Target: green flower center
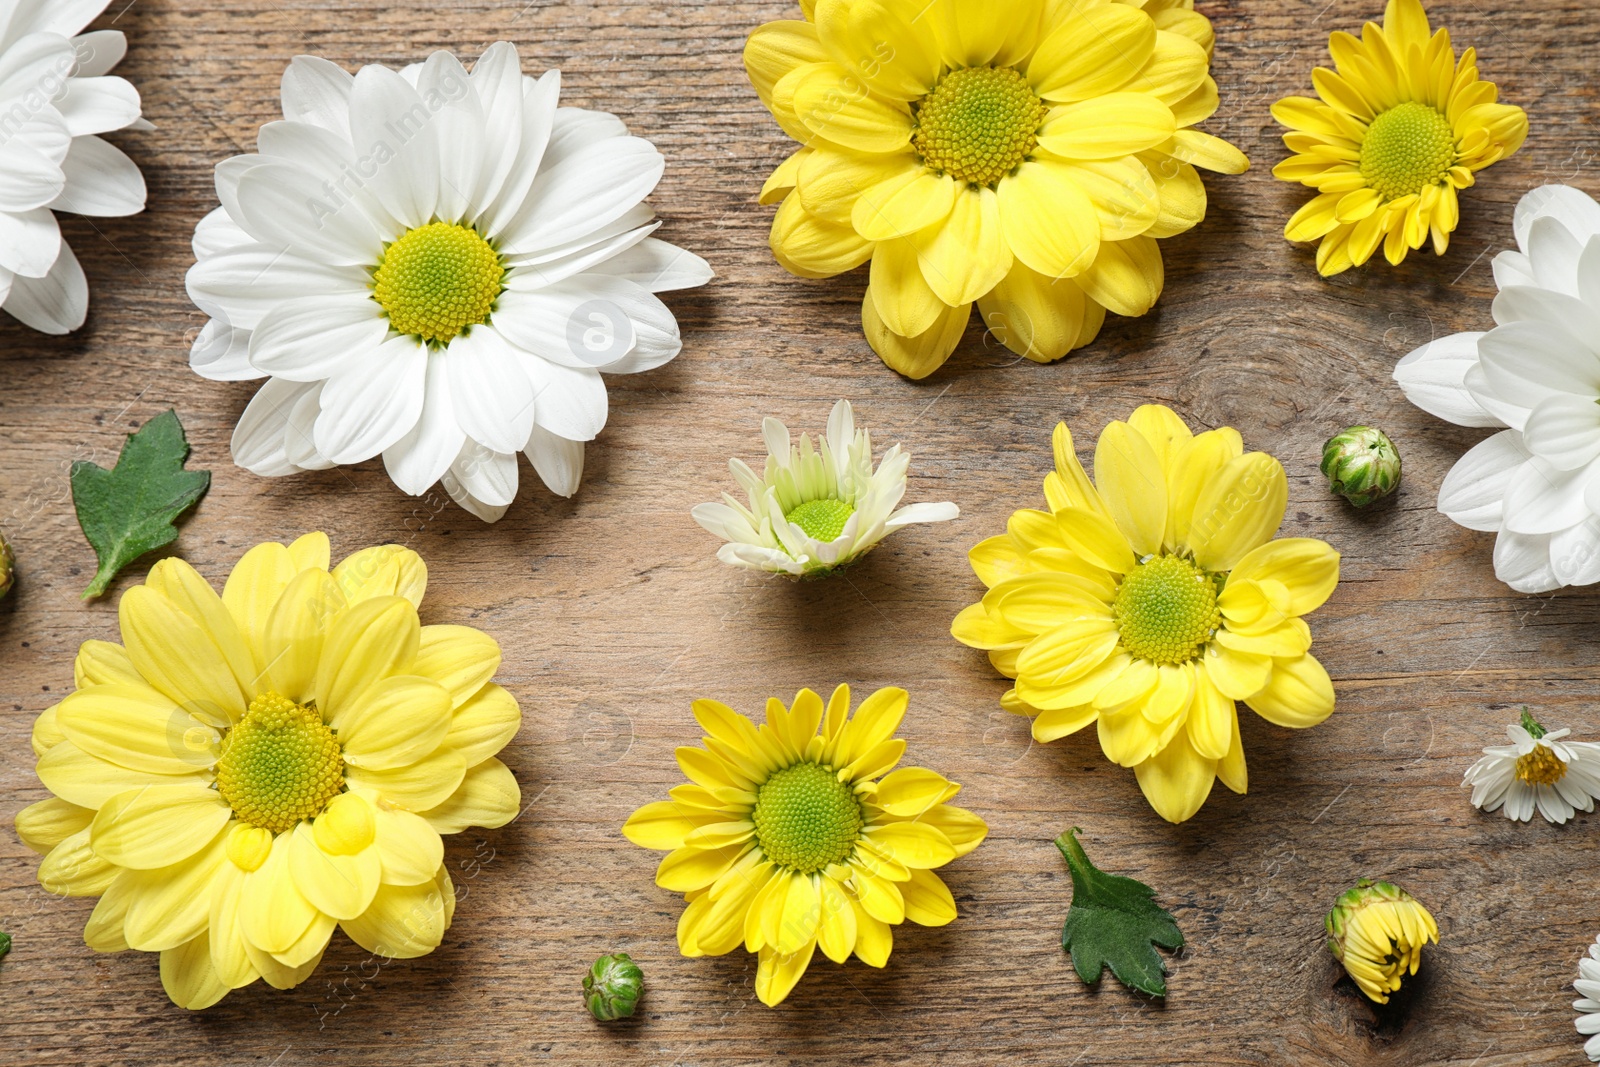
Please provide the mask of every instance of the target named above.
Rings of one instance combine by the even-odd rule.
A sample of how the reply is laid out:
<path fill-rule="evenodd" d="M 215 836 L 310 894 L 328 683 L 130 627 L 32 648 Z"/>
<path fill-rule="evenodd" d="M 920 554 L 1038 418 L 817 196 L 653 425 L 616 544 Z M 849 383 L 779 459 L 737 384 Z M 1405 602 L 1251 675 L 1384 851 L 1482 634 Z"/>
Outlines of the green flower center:
<path fill-rule="evenodd" d="M 270 691 L 253 699 L 245 717 L 228 732 L 215 772 L 218 791 L 242 822 L 276 833 L 288 831 L 300 821 L 315 818 L 344 787 L 343 762 L 339 744 L 316 710 L 300 705 Z"/>
<path fill-rule="evenodd" d="M 949 72 L 916 107 L 913 145 L 928 168 L 972 185 L 992 187 L 1022 164 L 1037 145 L 1037 132 L 1048 110 L 1020 73 L 1010 68 L 974 67 Z"/>
<path fill-rule="evenodd" d="M 431 344 L 444 345 L 469 328 L 487 321 L 502 290 L 505 268 L 496 250 L 473 228 L 436 221 L 411 230 L 387 247 L 374 274 L 373 298 L 384 308 L 395 331 L 415 336 Z"/>
<path fill-rule="evenodd" d="M 798 526 L 810 537 L 820 542 L 829 543 L 841 535 L 847 522 L 855 510 L 854 505 L 838 499 L 816 499 L 800 504 L 785 515 L 786 520 Z"/>
<path fill-rule="evenodd" d="M 1195 658 L 1221 623 L 1215 582 L 1209 574 L 1179 556 L 1155 556 L 1141 564 L 1123 578 L 1112 608 L 1123 646 L 1132 655 L 1157 664 L 1178 664 Z"/>
<path fill-rule="evenodd" d="M 814 873 L 851 855 L 863 824 L 863 811 L 850 786 L 838 780 L 834 771 L 814 762 L 801 762 L 778 770 L 759 786 L 753 813 L 757 840 L 765 856 L 775 864 L 803 873 Z"/>
<path fill-rule="evenodd" d="M 1413 101 L 1402 103 L 1379 114 L 1369 126 L 1361 146 L 1359 159 L 1360 173 L 1370 187 L 1391 200 L 1418 193 L 1423 189 L 1440 181 L 1456 161 L 1454 132 L 1447 117 L 1431 106 Z"/>

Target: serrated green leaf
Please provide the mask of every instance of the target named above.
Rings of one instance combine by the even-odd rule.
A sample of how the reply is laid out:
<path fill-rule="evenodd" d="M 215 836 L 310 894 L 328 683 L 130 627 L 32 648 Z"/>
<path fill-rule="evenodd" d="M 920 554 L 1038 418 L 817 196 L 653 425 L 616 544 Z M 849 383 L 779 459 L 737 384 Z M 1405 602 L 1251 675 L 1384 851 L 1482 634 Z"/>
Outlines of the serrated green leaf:
<path fill-rule="evenodd" d="M 1172 915 L 1154 903 L 1154 890 L 1134 879 L 1102 872 L 1088 858 L 1075 836 L 1080 831 L 1075 827 L 1054 841 L 1068 862 L 1073 884 L 1073 896 L 1063 931 L 1063 949 L 1070 954 L 1078 977 L 1088 985 L 1098 981 L 1106 965 L 1122 984 L 1154 996 L 1166 996 L 1165 961 L 1151 943 L 1173 951 L 1185 943 Z"/>
<path fill-rule="evenodd" d="M 176 539 L 178 532 L 173 522 L 204 495 L 210 484 L 210 472 L 184 470 L 190 448 L 175 412 L 171 410 L 149 421 L 128 438 L 113 469 L 107 470 L 87 461 L 74 462 L 71 472 L 72 493 L 79 524 L 97 556 L 99 568 L 83 596 L 85 600 L 102 595 L 118 572 L 139 557 Z"/>

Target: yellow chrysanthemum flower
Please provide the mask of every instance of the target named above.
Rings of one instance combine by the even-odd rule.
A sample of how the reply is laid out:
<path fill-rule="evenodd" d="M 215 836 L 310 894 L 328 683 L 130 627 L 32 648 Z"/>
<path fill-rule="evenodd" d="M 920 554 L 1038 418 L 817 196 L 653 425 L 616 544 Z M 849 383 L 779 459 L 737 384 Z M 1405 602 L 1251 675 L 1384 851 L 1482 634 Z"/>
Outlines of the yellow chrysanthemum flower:
<path fill-rule="evenodd" d="M 872 967 L 885 967 L 892 948 L 892 926 L 908 920 L 926 926 L 944 926 L 957 916 L 953 896 L 933 870 L 975 849 L 988 833 L 985 823 L 973 813 L 947 803 L 961 787 L 922 767 L 895 768 L 907 745 L 893 736 L 907 710 L 908 694 L 897 687 L 878 690 L 850 715 L 850 689 L 841 684 L 826 705 L 811 689 L 801 690 L 790 708 L 770 699 L 762 726 L 710 699 L 694 702 L 693 713 L 706 733 L 704 748 L 680 747 L 676 753 L 680 769 L 694 782 L 671 789 L 672 799 L 640 807 L 622 828 L 629 840 L 647 849 L 670 850 L 655 875 L 658 886 L 684 894 L 688 905 L 678 924 L 678 943 L 684 956 L 722 955 L 741 945 L 760 954 L 755 993 L 769 1007 L 782 1001 L 802 977 L 817 947 L 837 963 L 853 954 Z"/>
<path fill-rule="evenodd" d="M 1339 556 L 1325 542 L 1309 539 L 1270 540 L 1284 517 L 1288 489 L 1279 461 L 1259 451 L 1245 454 L 1238 432 L 1229 427 L 1194 435 L 1170 409 L 1150 404 L 1106 428 L 1097 443 L 1092 484 L 1077 458 L 1065 423 L 1054 434 L 1056 470 L 1044 480 L 1050 511 L 1018 510 L 1004 533 L 971 549 L 971 565 L 990 592 L 956 616 L 951 632 L 964 644 L 987 651 L 996 669 L 1017 682 L 1001 699 L 1007 711 L 1033 717 L 1032 736 L 1046 743 L 1095 723 L 1103 751 L 1111 761 L 1133 769 L 1151 807 L 1171 822 L 1183 822 L 1200 809 L 1217 777 L 1239 794 L 1248 785 L 1234 702 L 1243 701 L 1270 723 L 1305 728 L 1323 721 L 1334 708 L 1334 691 L 1325 669 L 1309 653 L 1311 634 L 1302 617 L 1325 602 L 1338 582 Z"/>
<path fill-rule="evenodd" d="M 1319 273 L 1328 277 L 1366 262 L 1381 245 L 1390 264 L 1396 264 L 1430 237 L 1436 253 L 1443 254 L 1459 219 L 1458 191 L 1475 184 L 1475 173 L 1518 151 L 1528 134 L 1527 116 L 1521 108 L 1496 102 L 1496 85 L 1479 79 L 1475 50 L 1469 47 L 1457 62 L 1447 29 L 1432 32 L 1420 0 L 1388 0 L 1383 27 L 1367 22 L 1359 39 L 1341 31 L 1330 35 L 1330 51 L 1338 70 L 1314 69 L 1313 84 L 1321 100 L 1292 96 L 1275 103 L 1271 114 L 1288 129 L 1283 142 L 1295 154 L 1275 167 L 1275 177 L 1315 188 L 1319 195 L 1299 209 L 1287 224 L 1284 236 L 1294 242 L 1321 240 L 1316 260 Z"/>
<path fill-rule="evenodd" d="M 779 263 L 802 278 L 830 277 L 872 260 L 862 317 L 867 338 L 889 367 L 921 379 L 941 366 L 959 342 L 975 301 L 989 330 L 1012 351 L 1039 362 L 1052 361 L 1095 339 L 1107 311 L 1134 317 L 1149 311 L 1163 288 L 1163 267 L 1156 240 L 1189 230 L 1205 216 L 1206 191 L 1194 167 L 1239 174 L 1249 163 L 1234 146 L 1192 128 L 1218 108 L 1217 86 L 1208 73 L 1214 31 L 1186 0 L 801 0 L 805 20 L 770 22 L 750 35 L 745 63 L 758 94 L 786 133 L 802 144 L 767 180 L 760 202 L 780 202 L 770 242 Z"/>
<path fill-rule="evenodd" d="M 1436 920 L 1424 906 L 1403 889 L 1390 883 L 1361 879 L 1355 887 L 1342 894 L 1325 920 L 1329 948 L 1364 994 L 1376 1003 L 1387 1004 L 1391 993 L 1401 990 L 1404 976 L 1418 974 L 1423 944 L 1440 941 Z"/>
<path fill-rule="evenodd" d="M 256 545 L 235 566 L 220 597 L 188 563 L 166 558 L 119 601 L 122 645 L 89 640 L 77 654 L 74 693 L 39 716 L 32 733 L 39 778 L 54 796 L 20 811 L 16 828 L 26 844 L 45 855 L 38 878 L 50 893 L 100 897 L 84 933 L 91 949 L 159 952 L 162 983 L 175 1004 L 197 1010 L 260 978 L 279 989 L 298 985 L 316 968 L 336 924 L 366 950 L 392 959 L 422 956 L 440 944 L 456 902 L 439 835 L 506 824 L 519 812 L 519 788 L 509 769 L 494 757 L 520 727 L 520 710 L 513 695 L 490 681 L 502 658 L 494 640 L 469 626 L 420 625 L 416 611 L 426 588 L 426 568 L 417 553 L 394 545 L 365 549 L 329 571 L 329 539 L 317 532 L 292 543 Z"/>

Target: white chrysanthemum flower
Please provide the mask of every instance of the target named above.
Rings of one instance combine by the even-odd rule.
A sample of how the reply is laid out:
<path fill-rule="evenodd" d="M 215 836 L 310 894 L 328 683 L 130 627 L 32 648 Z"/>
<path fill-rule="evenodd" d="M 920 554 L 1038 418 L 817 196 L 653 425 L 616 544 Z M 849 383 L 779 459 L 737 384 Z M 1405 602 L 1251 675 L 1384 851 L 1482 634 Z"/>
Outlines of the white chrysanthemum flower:
<path fill-rule="evenodd" d="M 800 577 L 821 577 L 862 557 L 893 530 L 912 523 L 946 521 L 957 517 L 960 509 L 951 502 L 912 504 L 895 511 L 906 490 L 909 455 L 896 443 L 874 471 L 870 433 L 856 430 L 851 405 L 841 398 L 831 410 L 826 437 L 815 446 L 805 433 L 796 447 L 784 422 L 770 416 L 762 422 L 768 455 L 763 476 L 735 457 L 729 465 L 736 481 L 748 493 L 748 508 L 725 492 L 722 502 L 696 505 L 691 514 L 703 528 L 728 542 L 719 549 L 718 558 L 731 565 Z"/>
<path fill-rule="evenodd" d="M 107 75 L 126 54 L 126 39 L 120 31 L 79 32 L 106 8 L 108 0 L 0 0 L 0 308 L 35 330 L 58 335 L 77 329 L 86 319 L 89 297 L 87 280 L 78 260 L 62 237 L 54 212 L 62 211 L 91 216 L 127 216 L 144 210 L 147 188 L 138 168 L 124 153 L 96 135 L 117 130 L 151 127 L 142 120 L 140 94 L 126 79 Z"/>
<path fill-rule="evenodd" d="M 444 51 L 401 71 L 369 65 L 353 76 L 321 58 L 297 57 L 283 78 L 284 120 L 261 127 L 258 153 L 231 158 L 216 168 L 220 207 L 198 224 L 188 293 L 211 318 L 190 354 L 195 371 L 214 380 L 269 379 L 245 410 L 233 439 L 234 461 L 257 474 L 274 476 L 382 457 L 392 479 L 405 492 L 418 496 L 438 481 L 459 504 L 488 522 L 501 518 L 517 491 L 519 450 L 554 493 L 571 497 L 581 478 L 585 445 L 607 422 L 607 391 L 601 376 L 651 370 L 676 356 L 682 347 L 676 320 L 654 293 L 703 285 L 713 274 L 703 259 L 649 236 L 659 224 L 644 203 L 664 172 L 662 155 L 611 114 L 558 106 L 559 72 L 525 78 L 512 44 L 491 45 L 470 72 Z"/>
<path fill-rule="evenodd" d="M 1600 937 L 1590 945 L 1585 956 L 1579 959 L 1579 976 L 1573 983 L 1581 998 L 1573 1002 L 1573 1009 L 1581 1014 L 1575 1023 L 1577 1033 L 1589 1036 L 1583 1048 L 1590 1062 L 1600 1062 Z"/>
<path fill-rule="evenodd" d="M 1497 532 L 1494 560 L 1497 577 L 1517 591 L 1534 593 L 1600 581 L 1600 205 L 1587 195 L 1567 186 L 1544 186 L 1524 195 L 1515 212 L 1514 229 L 1519 251 L 1503 251 L 1492 261 L 1499 294 L 1492 305 L 1496 327 L 1486 333 L 1463 333 L 1433 341 L 1403 358 L 1393 375 L 1413 404 L 1455 424 L 1476 427 L 1508 427 L 1463 454 L 1440 487 L 1438 509 L 1464 528 Z"/>
<path fill-rule="evenodd" d="M 1593 812 L 1596 798 L 1600 798 L 1600 744 L 1566 741 L 1570 729 L 1547 731 L 1524 708 L 1520 723 L 1506 727 L 1510 745 L 1483 748 L 1484 755 L 1465 773 L 1463 785 L 1472 787 L 1471 803 L 1488 812 L 1502 809 L 1508 819 L 1527 822 L 1536 810 L 1549 822 L 1562 824 L 1572 818 L 1576 811 Z"/>

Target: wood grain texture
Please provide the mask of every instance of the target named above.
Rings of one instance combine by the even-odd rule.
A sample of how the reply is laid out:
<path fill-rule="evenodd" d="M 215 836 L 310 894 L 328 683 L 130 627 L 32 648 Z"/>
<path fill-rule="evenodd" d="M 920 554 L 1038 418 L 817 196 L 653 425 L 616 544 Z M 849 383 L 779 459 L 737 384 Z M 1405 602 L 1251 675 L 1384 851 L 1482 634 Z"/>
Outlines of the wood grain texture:
<path fill-rule="evenodd" d="M 0 925 L 17 939 L 0 970 L 4 1061 L 26 1065 L 733 1064 L 1521 1065 L 1581 1062 L 1569 1004 L 1576 959 L 1600 928 L 1593 890 L 1600 816 L 1522 826 L 1472 810 L 1459 777 L 1524 702 L 1589 737 L 1598 736 L 1595 591 L 1521 597 L 1492 578 L 1490 537 L 1459 530 L 1433 510 L 1435 491 L 1454 458 L 1484 434 L 1444 425 L 1407 405 L 1389 378 L 1395 360 L 1431 337 L 1489 325 L 1490 257 L 1509 243 L 1511 208 L 1527 188 L 1562 180 L 1598 193 L 1595 98 L 1600 19 L 1586 0 L 1432 0 L 1431 11 L 1533 121 L 1526 149 L 1481 175 L 1449 253 L 1323 279 L 1279 231 L 1304 194 L 1269 176 L 1282 151 L 1267 105 L 1308 87 L 1330 32 L 1382 14 L 1379 0 L 1200 0 L 1215 25 L 1222 110 L 1211 124 L 1256 162 L 1242 178 L 1209 177 L 1211 216 L 1194 232 L 1165 242 L 1166 294 L 1148 317 L 1110 322 L 1095 345 L 1048 368 L 1020 362 L 972 329 L 951 363 L 924 383 L 885 370 L 860 337 L 861 275 L 801 282 L 772 262 L 756 190 L 789 145 L 749 89 L 738 55 L 748 30 L 793 9 L 750 0 L 452 0 L 420 5 L 358 0 L 118 0 L 97 25 L 123 29 L 154 133 L 120 135 L 150 181 L 150 211 L 134 219 L 65 221 L 95 294 L 88 327 L 57 341 L 0 322 L 0 517 L 23 573 L 0 618 Z M 33 717 L 70 687 L 77 644 L 117 636 L 115 601 L 78 602 L 95 562 L 73 519 L 65 473 L 74 458 L 112 459 L 125 433 L 175 405 L 216 484 L 173 547 L 216 583 L 253 542 L 325 528 L 340 555 L 383 539 L 412 544 L 432 569 L 424 622 L 470 622 L 499 638 L 526 724 L 503 756 L 520 777 L 528 810 L 508 828 L 453 837 L 446 855 L 462 897 L 444 946 L 428 958 L 379 966 L 339 934 L 314 977 L 287 994 L 256 985 L 197 1015 L 168 1004 L 151 955 L 96 956 L 80 938 L 92 902 L 52 898 L 35 884 L 36 859 L 8 831 L 16 810 L 42 797 L 27 740 Z M 517 42 L 527 69 L 562 68 L 565 103 L 615 111 L 670 160 L 654 201 L 669 239 L 705 255 L 720 273 L 711 287 L 671 298 L 687 337 L 683 357 L 654 373 L 611 381 L 612 415 L 577 498 L 564 502 L 530 484 L 502 523 L 486 527 L 442 498 L 404 498 L 377 464 L 269 481 L 232 468 L 226 442 L 251 387 L 202 381 L 186 367 L 187 343 L 204 320 L 183 294 L 193 224 L 215 204 L 210 170 L 277 116 L 280 73 L 293 54 L 402 65 L 443 47 L 471 56 L 499 38 Z M 1244 715 L 1251 793 L 1218 792 L 1188 825 L 1165 825 L 1087 735 L 1040 747 L 996 702 L 1006 685 L 947 633 L 950 618 L 980 592 L 964 550 L 1039 500 L 1053 423 L 1065 417 L 1083 442 L 1145 400 L 1169 402 L 1196 427 L 1231 424 L 1290 471 L 1288 534 L 1325 538 L 1344 553 L 1344 584 L 1311 622 L 1340 707 L 1318 730 L 1293 734 Z M 779 1010 L 755 1001 L 753 958 L 681 959 L 672 938 L 681 902 L 652 883 L 656 858 L 619 836 L 626 814 L 679 781 L 671 750 L 698 737 L 688 703 L 707 694 L 754 712 L 766 697 L 840 682 L 911 689 L 910 756 L 966 784 L 961 801 L 990 821 L 989 842 L 947 870 L 962 916 L 945 929 L 901 928 L 888 969 L 818 962 Z M 900 534 L 842 580 L 794 585 L 726 570 L 688 509 L 724 488 L 727 456 L 756 457 L 763 414 L 815 429 L 842 394 L 883 445 L 900 439 L 914 453 L 910 499 L 958 501 L 961 519 Z M 1070 883 L 1050 838 L 1076 824 L 1098 863 L 1154 885 L 1189 937 L 1164 1003 L 1076 982 L 1058 944 Z M 1322 947 L 1320 917 L 1337 893 L 1366 873 L 1394 877 L 1434 908 L 1444 937 L 1402 1003 L 1381 1015 L 1357 997 Z M 1406 484 L 1396 500 L 1357 515 L 1327 493 L 1315 470 L 1322 440 L 1352 421 L 1385 426 L 1405 454 Z M 642 963 L 649 987 L 640 1018 L 603 1030 L 582 1011 L 577 982 L 595 955 L 620 948 Z"/>

